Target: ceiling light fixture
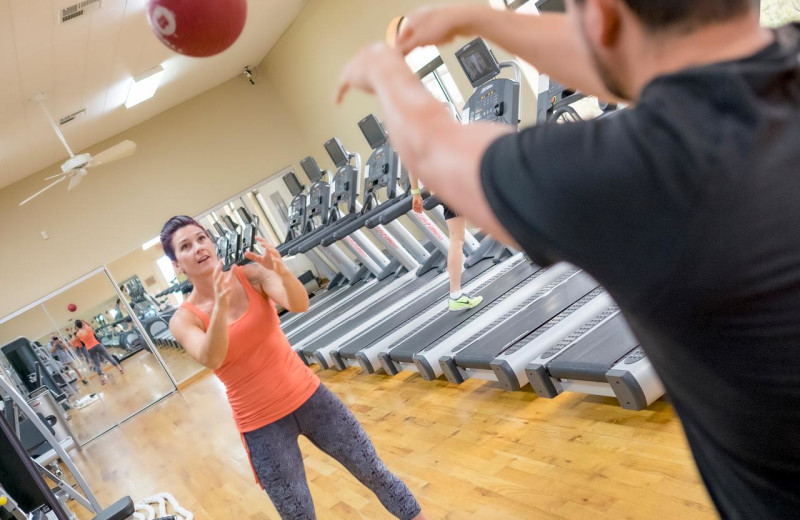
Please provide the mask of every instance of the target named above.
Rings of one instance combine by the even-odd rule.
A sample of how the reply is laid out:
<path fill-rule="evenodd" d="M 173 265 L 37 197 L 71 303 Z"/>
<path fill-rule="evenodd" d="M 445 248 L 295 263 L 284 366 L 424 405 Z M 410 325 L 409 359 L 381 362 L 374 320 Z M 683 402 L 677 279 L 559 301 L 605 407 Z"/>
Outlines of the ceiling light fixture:
<path fill-rule="evenodd" d="M 130 88 L 125 104 L 126 108 L 130 108 L 144 101 L 153 97 L 159 85 L 164 72 L 163 66 L 159 65 L 133 78 L 133 82 Z"/>

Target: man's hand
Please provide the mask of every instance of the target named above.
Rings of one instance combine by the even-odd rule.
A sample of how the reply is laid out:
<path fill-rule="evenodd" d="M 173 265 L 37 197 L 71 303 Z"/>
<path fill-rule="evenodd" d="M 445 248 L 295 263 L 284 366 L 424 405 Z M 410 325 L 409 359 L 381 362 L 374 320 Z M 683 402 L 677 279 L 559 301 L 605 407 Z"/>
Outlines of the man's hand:
<path fill-rule="evenodd" d="M 423 200 L 421 194 L 414 194 L 412 200 L 412 207 L 413 211 L 419 214 L 423 212 Z"/>
<path fill-rule="evenodd" d="M 402 55 L 397 51 L 391 48 L 385 43 L 380 42 L 365 47 L 346 65 L 340 80 L 335 99 L 337 104 L 341 104 L 348 90 L 352 88 L 371 94 L 375 94 L 376 82 L 375 78 L 379 75 L 386 76 L 397 74 L 413 74 L 406 64 Z"/>
<path fill-rule="evenodd" d="M 396 46 L 404 55 L 416 48 L 427 45 L 440 45 L 448 43 L 458 36 L 472 36 L 474 31 L 472 27 L 475 21 L 483 18 L 482 13 L 491 13 L 492 9 L 487 7 L 455 4 L 428 8 L 424 8 L 413 12 L 403 20 L 396 41 Z"/>
<path fill-rule="evenodd" d="M 282 277 L 290 272 L 285 265 L 279 252 L 264 239 L 260 237 L 256 237 L 257 243 L 264 249 L 264 253 L 260 255 L 254 252 L 247 251 L 244 256 L 248 259 L 262 266 L 266 269 L 273 272 Z"/>

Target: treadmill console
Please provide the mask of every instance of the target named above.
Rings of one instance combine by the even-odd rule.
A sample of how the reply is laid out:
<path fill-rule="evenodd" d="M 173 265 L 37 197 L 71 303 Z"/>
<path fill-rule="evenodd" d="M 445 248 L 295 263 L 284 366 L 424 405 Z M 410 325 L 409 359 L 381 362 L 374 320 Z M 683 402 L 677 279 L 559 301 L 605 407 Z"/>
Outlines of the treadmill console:
<path fill-rule="evenodd" d="M 324 144 L 324 148 L 337 168 L 341 168 L 349 163 L 348 153 L 343 146 L 341 142 L 338 138 L 332 138 Z"/>
<path fill-rule="evenodd" d="M 382 126 L 372 114 L 371 114 L 359 122 L 360 129 L 373 150 L 365 168 L 364 206 L 363 211 L 368 211 L 376 200 L 372 200 L 379 189 L 383 188 L 387 189 L 386 195 L 389 200 L 396 197 L 401 166 L 398 154 L 393 149 L 388 141 L 388 137 Z"/>
<path fill-rule="evenodd" d="M 289 172 L 282 177 L 283 180 L 292 197 L 295 197 L 303 191 L 304 187 L 299 181 L 296 176 L 293 172 Z"/>
<path fill-rule="evenodd" d="M 249 261 L 243 256 L 247 252 L 254 252 L 256 241 L 256 220 L 245 207 L 240 207 L 236 210 L 241 219 L 245 224 L 241 232 L 240 247 L 237 256 L 237 261 L 241 263 Z"/>
<path fill-rule="evenodd" d="M 372 150 L 374 150 L 382 146 L 388 142 L 388 137 L 383 127 L 373 114 L 370 114 L 357 123 L 359 127 Z"/>
<path fill-rule="evenodd" d="M 306 224 L 310 223 L 314 217 L 319 217 L 322 225 L 326 224 L 330 207 L 330 184 L 323 181 L 318 181 L 311 187 L 309 195 L 306 213 Z"/>
<path fill-rule="evenodd" d="M 307 196 L 303 194 L 300 194 L 294 197 L 290 205 L 288 217 L 288 225 L 290 229 L 297 236 L 302 233 L 305 228 L 306 221 L 307 201 Z"/>
<path fill-rule="evenodd" d="M 496 77 L 500 71 L 500 65 L 484 41 L 479 38 L 469 43 L 455 54 L 475 90 L 463 109 L 469 113 L 469 122 L 485 121 L 510 125 L 516 127 L 519 123 L 520 83 L 510 79 Z"/>
<path fill-rule="evenodd" d="M 357 188 L 359 171 L 353 166 L 346 164 L 339 168 L 333 180 L 333 188 L 331 191 L 331 197 L 330 208 L 332 212 L 341 204 L 347 204 L 347 213 L 354 213 L 356 210 L 356 205 L 358 194 Z"/>
<path fill-rule="evenodd" d="M 486 43 L 482 38 L 476 38 L 457 51 L 456 56 L 464 72 L 467 76 L 473 88 L 476 88 L 498 75 L 500 72 L 500 66 L 493 54 Z"/>
<path fill-rule="evenodd" d="M 216 231 L 218 236 L 216 240 L 216 252 L 219 259 L 224 261 L 226 257 L 228 248 L 228 243 L 227 232 L 222 226 L 219 222 L 215 222 L 214 227 Z"/>
<path fill-rule="evenodd" d="M 301 160 L 300 164 L 306 175 L 312 184 L 317 182 L 321 180 L 323 176 L 323 172 L 322 171 L 317 164 L 314 158 L 309 156 Z"/>
<path fill-rule="evenodd" d="M 537 0 L 535 4 L 539 11 L 540 12 L 557 12 L 562 13 L 566 12 L 564 0 Z"/>

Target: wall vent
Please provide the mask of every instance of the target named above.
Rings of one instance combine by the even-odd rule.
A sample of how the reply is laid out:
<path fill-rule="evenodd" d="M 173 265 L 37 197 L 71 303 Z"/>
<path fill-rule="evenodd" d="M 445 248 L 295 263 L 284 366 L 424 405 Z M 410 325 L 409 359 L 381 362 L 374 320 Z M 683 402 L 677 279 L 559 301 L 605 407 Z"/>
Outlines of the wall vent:
<path fill-rule="evenodd" d="M 102 4 L 102 0 L 84 0 L 77 3 L 57 10 L 59 23 L 63 23 L 100 8 Z"/>
<path fill-rule="evenodd" d="M 67 123 L 68 123 L 86 112 L 86 108 L 83 108 L 75 112 L 65 116 L 59 119 L 59 126 L 63 125 Z"/>

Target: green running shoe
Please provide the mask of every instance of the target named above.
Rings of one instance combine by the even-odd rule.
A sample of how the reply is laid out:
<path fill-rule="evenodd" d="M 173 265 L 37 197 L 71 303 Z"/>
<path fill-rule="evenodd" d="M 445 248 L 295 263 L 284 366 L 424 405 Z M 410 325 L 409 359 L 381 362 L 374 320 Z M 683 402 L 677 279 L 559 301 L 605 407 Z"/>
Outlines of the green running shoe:
<path fill-rule="evenodd" d="M 483 296 L 478 296 L 473 298 L 466 295 L 462 295 L 459 299 L 448 298 L 449 302 L 449 311 L 461 311 L 470 309 L 475 307 L 479 305 L 483 300 Z"/>

